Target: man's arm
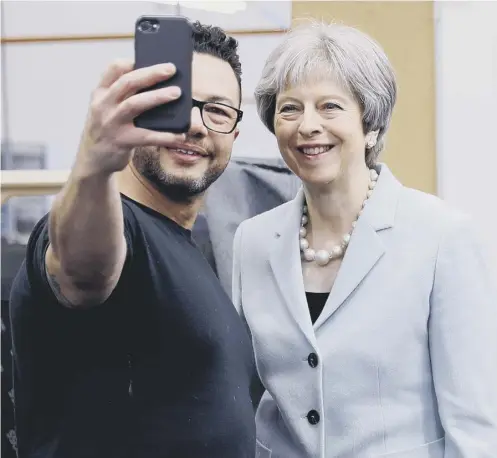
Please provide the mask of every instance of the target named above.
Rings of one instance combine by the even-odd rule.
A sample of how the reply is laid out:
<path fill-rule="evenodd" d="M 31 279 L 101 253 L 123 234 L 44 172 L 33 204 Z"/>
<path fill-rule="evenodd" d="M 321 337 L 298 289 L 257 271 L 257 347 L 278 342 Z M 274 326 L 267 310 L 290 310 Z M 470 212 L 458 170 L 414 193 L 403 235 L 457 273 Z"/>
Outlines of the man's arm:
<path fill-rule="evenodd" d="M 126 256 L 126 245 L 121 201 L 114 176 L 78 176 L 77 172 L 71 175 L 64 189 L 55 201 L 49 217 L 49 236 L 50 242 L 45 258 L 47 279 L 59 302 L 69 307 L 88 306 L 104 302 L 113 291 L 120 277 Z"/>
<path fill-rule="evenodd" d="M 127 251 L 125 238 L 122 205 L 115 174 L 127 167 L 136 146 L 166 146 L 183 136 L 170 133 L 158 132 L 134 127 L 133 121 L 136 116 L 145 111 L 161 104 L 167 103 L 179 97 L 179 88 L 173 86 L 145 92 L 141 91 L 173 76 L 176 70 L 172 64 L 163 64 L 135 70 L 133 61 L 119 61 L 108 67 L 93 95 L 80 147 L 69 180 L 55 200 L 49 219 L 49 244 L 45 256 L 45 266 L 48 282 L 59 301 L 64 305 L 72 307 L 82 307 L 100 304 L 106 300 L 117 285 L 123 269 Z"/>

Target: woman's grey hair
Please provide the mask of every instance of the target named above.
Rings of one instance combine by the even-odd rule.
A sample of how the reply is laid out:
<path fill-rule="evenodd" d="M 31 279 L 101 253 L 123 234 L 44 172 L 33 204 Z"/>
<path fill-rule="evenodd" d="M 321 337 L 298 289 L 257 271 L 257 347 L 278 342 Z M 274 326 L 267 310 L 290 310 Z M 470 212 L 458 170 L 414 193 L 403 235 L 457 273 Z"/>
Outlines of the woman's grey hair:
<path fill-rule="evenodd" d="M 310 78 L 332 78 L 350 92 L 361 108 L 364 134 L 378 130 L 377 143 L 371 148 L 365 148 L 366 164 L 371 167 L 376 164 L 378 157 L 384 146 L 385 134 L 389 126 L 396 99 L 397 87 L 393 69 L 383 49 L 372 38 L 356 29 L 345 25 L 312 21 L 297 27 L 288 33 L 284 40 L 267 58 L 260 80 L 255 90 L 255 98 L 259 115 L 266 127 L 274 134 L 274 118 L 277 95 L 287 87 L 304 83 Z"/>

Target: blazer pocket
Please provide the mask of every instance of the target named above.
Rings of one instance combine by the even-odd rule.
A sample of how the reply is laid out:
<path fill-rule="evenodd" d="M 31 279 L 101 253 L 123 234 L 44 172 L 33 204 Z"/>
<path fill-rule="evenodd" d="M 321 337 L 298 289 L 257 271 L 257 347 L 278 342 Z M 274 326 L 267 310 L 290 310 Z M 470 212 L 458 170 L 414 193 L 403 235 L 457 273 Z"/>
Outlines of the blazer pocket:
<path fill-rule="evenodd" d="M 256 457 L 254 458 L 271 458 L 272 452 L 270 449 L 263 445 L 260 441 L 256 439 Z"/>
<path fill-rule="evenodd" d="M 417 447 L 406 450 L 395 452 L 391 452 L 383 454 L 376 455 L 372 455 L 371 458 L 444 458 L 445 448 L 445 442 L 444 438 L 440 438 L 440 439 L 427 443 Z"/>

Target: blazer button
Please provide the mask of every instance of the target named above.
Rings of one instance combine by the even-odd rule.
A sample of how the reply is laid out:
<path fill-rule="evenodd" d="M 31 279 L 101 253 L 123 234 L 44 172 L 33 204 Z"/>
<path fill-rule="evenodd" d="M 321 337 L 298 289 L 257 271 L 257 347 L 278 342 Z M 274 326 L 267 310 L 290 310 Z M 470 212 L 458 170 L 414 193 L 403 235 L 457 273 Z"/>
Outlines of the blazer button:
<path fill-rule="evenodd" d="M 309 366 L 313 368 L 317 367 L 318 363 L 318 356 L 314 353 L 310 353 L 308 357 L 308 362 Z"/>
<path fill-rule="evenodd" d="M 307 415 L 308 422 L 312 425 L 315 425 L 319 423 L 320 419 L 319 413 L 315 410 L 311 410 Z"/>

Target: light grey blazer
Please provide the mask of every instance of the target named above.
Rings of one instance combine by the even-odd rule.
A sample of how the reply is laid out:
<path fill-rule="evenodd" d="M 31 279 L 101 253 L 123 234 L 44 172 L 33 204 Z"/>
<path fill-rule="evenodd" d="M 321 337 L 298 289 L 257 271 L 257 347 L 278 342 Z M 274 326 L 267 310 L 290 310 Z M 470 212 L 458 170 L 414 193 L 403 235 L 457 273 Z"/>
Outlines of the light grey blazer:
<path fill-rule="evenodd" d="M 380 165 L 377 186 L 358 222 L 325 308 L 315 324 L 311 323 L 303 285 L 298 236 L 304 192 L 299 192 L 296 199 L 242 223 L 234 236 L 233 301 L 250 329 L 259 374 L 266 389 L 257 411 L 257 458 L 497 458 L 497 298 L 493 285 L 497 281 L 483 263 L 477 239 L 466 218 L 450 209 L 438 198 L 402 186 L 385 165 Z M 320 415 L 318 424 L 311 424 L 306 417 L 312 409 Z M 318 367 L 311 367 L 307 358 L 312 352 L 318 356 Z"/>

